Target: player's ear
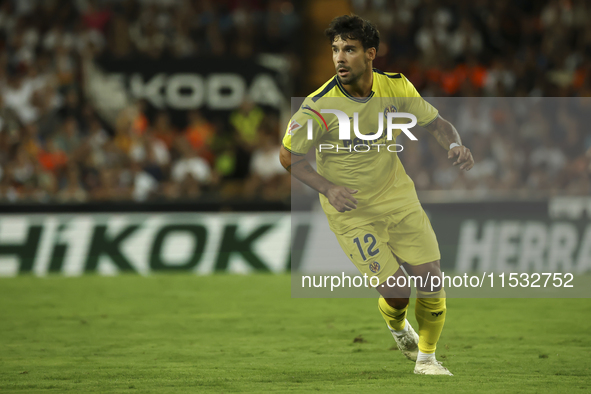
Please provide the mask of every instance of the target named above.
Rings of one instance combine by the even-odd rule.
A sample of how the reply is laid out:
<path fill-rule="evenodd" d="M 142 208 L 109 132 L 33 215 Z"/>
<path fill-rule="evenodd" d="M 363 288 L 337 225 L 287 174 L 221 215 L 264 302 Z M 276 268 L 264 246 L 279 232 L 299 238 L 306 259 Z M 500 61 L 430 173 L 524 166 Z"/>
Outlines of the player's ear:
<path fill-rule="evenodd" d="M 377 53 L 376 48 L 372 47 L 367 49 L 366 54 L 368 58 L 368 60 L 372 61 L 375 60 L 376 54 Z"/>

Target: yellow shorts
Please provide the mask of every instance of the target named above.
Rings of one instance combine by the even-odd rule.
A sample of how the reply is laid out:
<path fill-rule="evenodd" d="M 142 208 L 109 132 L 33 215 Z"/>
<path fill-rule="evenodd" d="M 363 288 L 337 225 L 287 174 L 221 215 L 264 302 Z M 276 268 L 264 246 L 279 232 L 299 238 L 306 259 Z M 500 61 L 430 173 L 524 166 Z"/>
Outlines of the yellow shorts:
<path fill-rule="evenodd" d="M 367 273 L 368 277 L 375 276 L 379 277 L 379 283 L 383 283 L 390 276 L 394 274 L 402 263 L 407 263 L 411 265 L 419 265 L 435 261 L 440 259 L 439 246 L 434 232 L 426 214 L 421 206 L 416 206 L 411 209 L 385 216 L 371 223 L 353 229 L 343 234 L 336 234 L 337 239 L 343 250 L 363 275 Z"/>

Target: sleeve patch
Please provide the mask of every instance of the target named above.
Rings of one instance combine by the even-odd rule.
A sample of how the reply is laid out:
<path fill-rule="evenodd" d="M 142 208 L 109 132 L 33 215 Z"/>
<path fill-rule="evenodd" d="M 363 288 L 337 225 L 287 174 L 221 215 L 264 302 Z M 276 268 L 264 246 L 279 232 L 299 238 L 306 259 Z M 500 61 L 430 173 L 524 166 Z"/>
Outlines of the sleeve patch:
<path fill-rule="evenodd" d="M 293 120 L 292 120 L 289 126 L 287 133 L 289 135 L 293 135 L 294 132 L 298 129 L 302 127 L 301 123 L 300 125 L 295 119 Z"/>

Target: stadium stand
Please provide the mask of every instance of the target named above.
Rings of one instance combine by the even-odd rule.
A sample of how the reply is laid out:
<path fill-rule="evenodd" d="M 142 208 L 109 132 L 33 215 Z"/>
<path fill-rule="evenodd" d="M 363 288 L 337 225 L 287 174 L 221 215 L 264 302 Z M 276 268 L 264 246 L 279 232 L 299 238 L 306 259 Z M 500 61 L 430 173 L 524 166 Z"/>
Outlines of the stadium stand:
<path fill-rule="evenodd" d="M 70 202 L 198 200 L 206 195 L 222 199 L 240 197 L 268 201 L 289 200 L 289 175 L 275 170 L 271 161 L 285 127 L 275 114 L 248 101 L 223 120 L 198 110 L 188 111 L 182 128 L 171 121 L 169 112 L 149 110 L 142 100 L 120 112 L 114 125 L 104 121 L 85 95 L 83 59 L 100 57 L 127 58 L 136 56 L 173 61 L 194 56 L 253 58 L 260 54 L 278 54 L 288 59 L 290 79 L 296 82 L 294 95 L 304 96 L 309 93 L 298 88 L 307 75 L 297 60 L 306 54 L 303 43 L 306 13 L 298 9 L 306 3 L 278 0 L 122 1 L 3 1 L 0 7 L 0 161 L 0 200 L 7 202 Z M 583 97 L 591 96 L 591 28 L 587 22 L 591 17 L 591 6 L 584 1 L 544 1 L 524 0 L 502 1 L 352 0 L 352 10 L 378 24 L 382 37 L 376 68 L 404 73 L 425 97 Z M 424 139 L 400 155 L 420 191 L 438 189 L 496 191 L 523 195 L 590 194 L 589 152 L 591 137 L 583 122 L 591 111 L 583 100 L 578 108 L 535 106 L 536 121 L 518 121 L 510 127 L 479 123 L 479 113 L 495 111 L 494 101 L 485 100 L 480 107 L 463 106 L 447 113 L 474 152 L 477 164 L 470 174 L 452 173 L 440 164 L 447 163 L 433 139 Z M 546 117 L 563 122 L 555 128 L 538 127 Z"/>

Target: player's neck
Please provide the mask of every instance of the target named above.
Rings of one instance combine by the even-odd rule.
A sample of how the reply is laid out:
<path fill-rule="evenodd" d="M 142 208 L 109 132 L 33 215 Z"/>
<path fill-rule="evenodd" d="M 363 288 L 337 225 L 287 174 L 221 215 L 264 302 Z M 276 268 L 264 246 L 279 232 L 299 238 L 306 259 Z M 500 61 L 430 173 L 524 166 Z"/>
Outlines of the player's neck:
<path fill-rule="evenodd" d="M 343 85 L 343 87 L 352 97 L 356 97 L 365 98 L 370 96 L 372 91 L 373 83 L 373 68 L 368 66 L 368 70 L 360 77 L 358 81 L 352 84 Z"/>

